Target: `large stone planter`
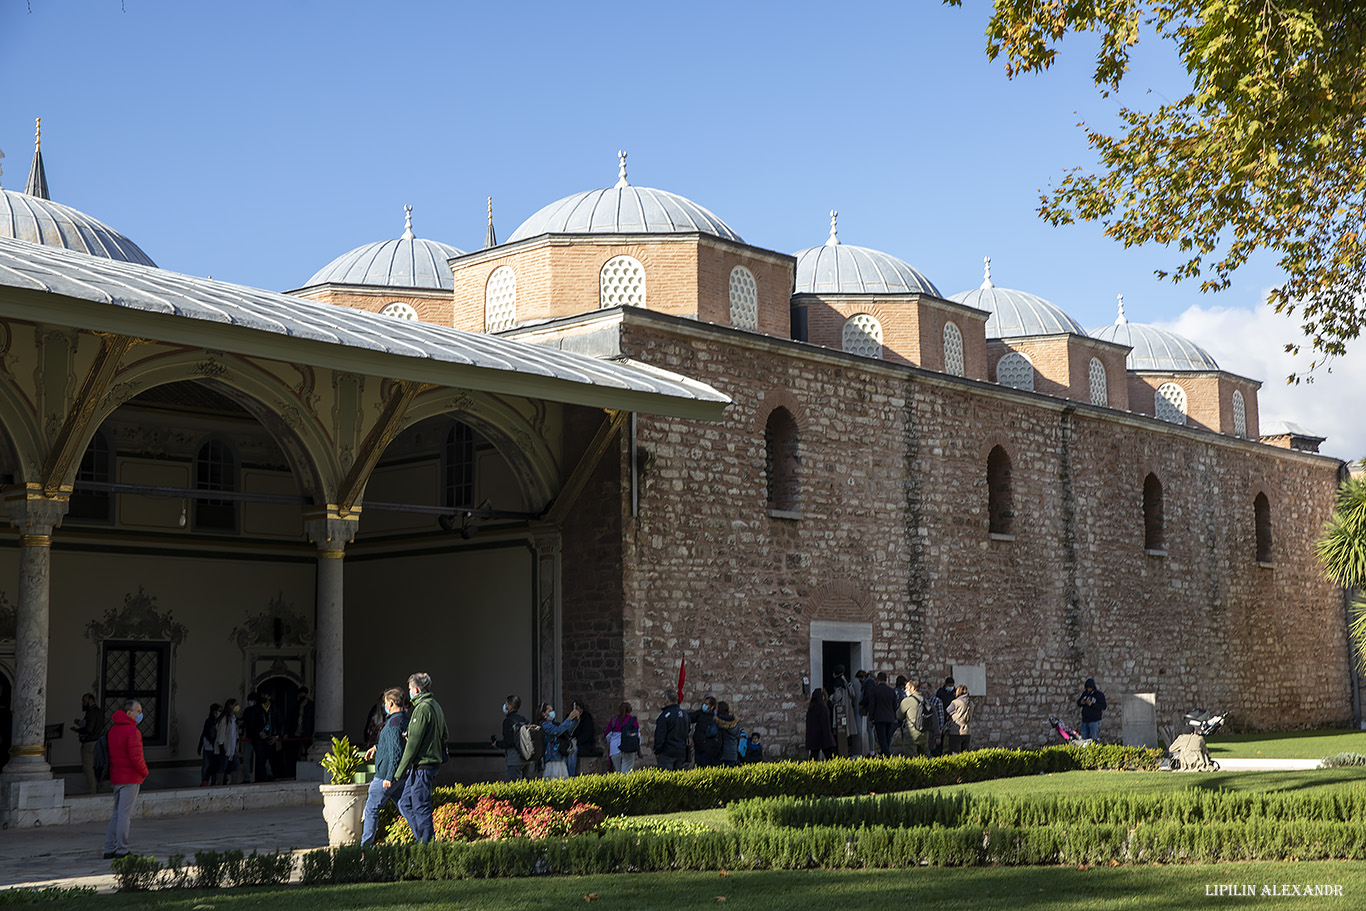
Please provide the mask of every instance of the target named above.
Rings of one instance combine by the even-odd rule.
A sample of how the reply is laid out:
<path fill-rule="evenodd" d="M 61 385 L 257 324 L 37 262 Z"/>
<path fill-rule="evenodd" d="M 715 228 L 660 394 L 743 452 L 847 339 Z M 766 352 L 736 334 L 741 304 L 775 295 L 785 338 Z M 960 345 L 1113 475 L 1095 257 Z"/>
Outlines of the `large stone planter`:
<path fill-rule="evenodd" d="M 363 829 L 363 814 L 369 785 L 349 784 L 324 784 L 319 786 L 323 801 L 323 814 L 328 827 L 329 847 L 359 844 Z"/>

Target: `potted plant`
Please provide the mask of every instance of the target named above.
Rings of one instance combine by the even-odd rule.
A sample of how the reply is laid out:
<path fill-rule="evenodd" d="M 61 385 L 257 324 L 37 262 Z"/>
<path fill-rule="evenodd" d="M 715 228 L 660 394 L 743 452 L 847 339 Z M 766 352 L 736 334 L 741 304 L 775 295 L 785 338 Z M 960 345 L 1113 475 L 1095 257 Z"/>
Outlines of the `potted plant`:
<path fill-rule="evenodd" d="M 364 754 L 351 744 L 347 736 L 332 739 L 332 750 L 322 758 L 320 763 L 330 783 L 320 785 L 323 802 L 323 813 L 328 827 L 329 845 L 335 847 L 358 843 L 362 832 L 363 814 L 368 786 L 358 782 L 358 771 L 363 777 Z"/>

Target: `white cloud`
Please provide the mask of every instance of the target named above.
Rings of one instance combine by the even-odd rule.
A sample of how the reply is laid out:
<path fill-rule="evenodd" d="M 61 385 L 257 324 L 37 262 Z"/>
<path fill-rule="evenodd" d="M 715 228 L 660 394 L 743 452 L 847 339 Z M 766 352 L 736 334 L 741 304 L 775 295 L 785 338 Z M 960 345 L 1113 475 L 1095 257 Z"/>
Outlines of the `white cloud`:
<path fill-rule="evenodd" d="M 1344 356 L 1312 372 L 1313 381 L 1287 386 L 1286 379 L 1292 372 L 1305 372 L 1314 356 L 1295 319 L 1275 312 L 1268 306 L 1207 308 L 1195 304 L 1172 321 L 1158 325 L 1187 337 L 1207 350 L 1225 371 L 1263 381 L 1258 397 L 1261 428 L 1266 428 L 1276 421 L 1292 421 L 1327 439 L 1320 451 L 1352 461 L 1366 456 L 1366 421 L 1361 420 L 1366 398 L 1366 344 L 1359 343 Z M 1303 347 L 1298 357 L 1282 350 L 1288 342 L 1301 342 Z"/>

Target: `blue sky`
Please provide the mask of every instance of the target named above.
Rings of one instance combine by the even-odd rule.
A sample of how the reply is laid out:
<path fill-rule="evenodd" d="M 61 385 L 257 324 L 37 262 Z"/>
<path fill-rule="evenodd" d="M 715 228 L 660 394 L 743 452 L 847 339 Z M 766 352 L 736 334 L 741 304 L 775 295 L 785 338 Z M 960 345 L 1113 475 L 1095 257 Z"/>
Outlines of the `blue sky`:
<path fill-rule="evenodd" d="M 1146 107 L 1185 93 L 1184 73 L 1164 48 L 1144 45 L 1121 97 L 1102 100 L 1092 85 L 1090 45 L 1073 41 L 1052 72 L 1011 82 L 984 54 L 985 1 L 952 10 L 931 0 L 892 3 L 474 4 L 423 2 L 169 2 L 165 0 L 8 0 L 0 5 L 0 136 L 6 188 L 22 188 L 32 151 L 33 118 L 41 116 L 51 196 L 109 223 L 137 242 L 163 268 L 278 290 L 296 288 L 329 260 L 357 245 L 401 234 L 404 203 L 413 205 L 416 233 L 466 249 L 482 245 L 486 196 L 493 196 L 500 237 L 555 198 L 615 182 L 617 149 L 627 149 L 631 182 L 677 192 L 712 210 L 753 245 L 786 252 L 824 242 L 830 208 L 839 209 L 841 240 L 890 252 L 924 272 L 946 296 L 979 284 L 983 255 L 992 256 L 994 282 L 1048 297 L 1089 327 L 1114 321 L 1116 293 L 1124 293 L 1129 319 L 1195 329 L 1225 369 L 1263 379 L 1262 421 L 1296 420 L 1331 438 L 1325 449 L 1350 458 L 1366 454 L 1366 432 L 1344 417 L 1366 374 L 1350 356 L 1311 386 L 1285 390 L 1283 377 L 1296 367 L 1278 349 L 1298 334 L 1292 321 L 1257 311 L 1278 274 L 1269 260 L 1253 263 L 1219 296 L 1158 280 L 1151 271 L 1175 258 L 1158 248 L 1122 249 L 1091 224 L 1054 229 L 1036 217 L 1039 190 L 1090 158 L 1078 121 L 1108 123 L 1121 101 Z"/>

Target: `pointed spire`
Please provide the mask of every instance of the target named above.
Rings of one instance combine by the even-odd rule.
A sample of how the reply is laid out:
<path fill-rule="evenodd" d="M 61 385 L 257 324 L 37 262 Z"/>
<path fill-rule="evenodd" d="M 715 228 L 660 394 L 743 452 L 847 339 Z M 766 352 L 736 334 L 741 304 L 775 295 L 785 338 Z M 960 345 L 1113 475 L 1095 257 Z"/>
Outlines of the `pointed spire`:
<path fill-rule="evenodd" d="M 830 212 L 830 233 L 825 245 L 840 245 L 837 235 L 837 211 L 832 209 Z"/>
<path fill-rule="evenodd" d="M 493 219 L 493 213 L 492 196 L 488 197 L 488 205 L 487 214 L 488 220 L 484 248 L 487 249 L 498 245 Z"/>
<path fill-rule="evenodd" d="M 35 133 L 35 151 L 25 192 L 31 196 L 44 199 L 50 199 L 41 153 L 41 119 L 37 117 Z"/>
<path fill-rule="evenodd" d="M 405 205 L 405 230 L 400 239 L 412 240 L 416 238 L 412 228 L 412 214 L 413 207 L 410 205 Z"/>
<path fill-rule="evenodd" d="M 619 178 L 615 186 L 617 188 L 629 187 L 630 185 L 627 179 L 626 161 L 628 152 L 619 150 Z"/>
<path fill-rule="evenodd" d="M 990 257 L 984 257 L 984 279 L 979 288 L 984 290 L 994 288 L 994 285 L 991 279 Z"/>
<path fill-rule="evenodd" d="M 1128 321 L 1125 314 L 1124 305 L 1124 298 L 1122 293 L 1117 295 L 1118 307 L 1118 317 L 1116 321 L 1116 325 L 1127 324 Z"/>

